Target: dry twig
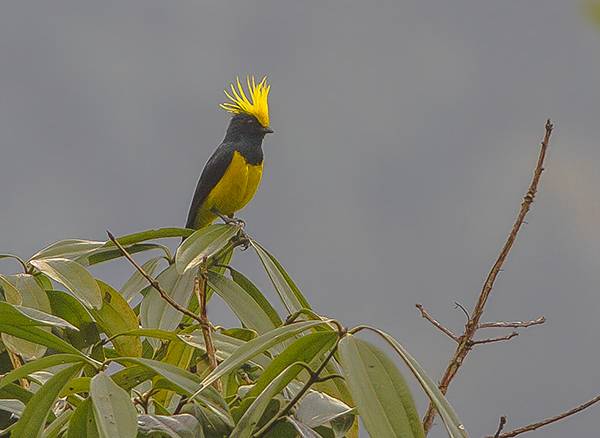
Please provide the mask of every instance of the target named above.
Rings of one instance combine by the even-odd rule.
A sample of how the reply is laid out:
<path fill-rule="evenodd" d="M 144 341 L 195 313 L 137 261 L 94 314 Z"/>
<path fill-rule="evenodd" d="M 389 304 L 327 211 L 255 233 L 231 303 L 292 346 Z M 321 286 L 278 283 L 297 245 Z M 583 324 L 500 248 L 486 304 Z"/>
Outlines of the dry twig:
<path fill-rule="evenodd" d="M 442 393 L 446 393 L 449 385 L 456 375 L 473 345 L 473 339 L 479 327 L 480 320 L 498 274 L 501 270 L 523 224 L 526 216 L 536 195 L 543 168 L 545 158 L 553 128 L 551 121 L 547 120 L 545 127 L 545 134 L 541 143 L 538 159 L 529 188 L 522 201 L 520 210 L 506 241 L 503 246 L 497 259 L 490 271 L 484 283 L 476 304 L 465 326 L 464 332 L 459 339 L 459 343 L 439 383 L 439 387 Z M 436 412 L 431 402 L 423 420 L 424 431 L 428 432 L 432 425 Z"/>
<path fill-rule="evenodd" d="M 497 434 L 492 437 L 486 437 L 489 438 L 511 438 L 524 433 L 532 431 L 563 419 L 578 413 L 600 401 L 600 394 L 592 399 L 586 402 L 560 414 L 559 415 L 542 420 L 505 433 Z"/>
<path fill-rule="evenodd" d="M 496 432 L 493 438 L 499 438 L 500 434 L 502 431 L 505 425 L 507 420 L 506 416 L 501 416 L 500 418 L 498 427 Z"/>
<path fill-rule="evenodd" d="M 531 326 L 538 325 L 542 324 L 546 322 L 546 317 L 542 316 L 534 320 L 526 321 L 503 322 L 505 321 L 495 322 L 481 323 L 478 327 L 479 329 L 486 328 L 526 328 Z"/>
<path fill-rule="evenodd" d="M 422 317 L 426 319 L 430 322 L 437 328 L 445 334 L 456 342 L 459 342 L 459 338 L 450 330 L 444 326 L 438 321 L 431 316 L 424 308 L 420 303 L 415 305 L 419 310 Z"/>
<path fill-rule="evenodd" d="M 202 263 L 198 274 L 195 278 L 194 289 L 200 308 L 200 313 L 199 317 L 202 322 L 201 327 L 207 355 L 210 371 L 214 370 L 217 366 L 216 351 L 212 338 L 210 323 L 207 316 L 207 298 L 206 294 L 207 284 L 206 273 L 203 269 L 203 263 Z M 216 380 L 214 385 L 217 390 L 221 390 L 220 380 Z"/>
<path fill-rule="evenodd" d="M 163 290 L 158 281 L 148 274 L 132 257 L 127 251 L 118 241 L 110 231 L 107 231 L 109 239 L 115 244 L 118 249 L 160 295 L 165 301 L 177 310 L 195 320 L 203 327 L 204 323 L 200 317 L 186 308 L 177 303 L 167 292 Z"/>
<path fill-rule="evenodd" d="M 513 332 L 505 336 L 502 336 L 493 338 L 489 338 L 478 340 L 473 340 L 470 345 L 476 345 L 487 344 L 496 342 L 507 341 L 519 335 L 518 334 L 517 332 Z"/>

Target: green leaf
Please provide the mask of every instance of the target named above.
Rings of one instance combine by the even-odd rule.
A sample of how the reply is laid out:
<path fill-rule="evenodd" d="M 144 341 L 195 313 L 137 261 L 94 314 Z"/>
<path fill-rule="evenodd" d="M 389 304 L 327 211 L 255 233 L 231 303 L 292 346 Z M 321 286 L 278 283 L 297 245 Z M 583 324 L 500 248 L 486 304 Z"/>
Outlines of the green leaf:
<path fill-rule="evenodd" d="M 341 421 L 347 425 L 345 432 L 352 426 L 353 418 L 353 409 L 341 401 L 326 394 L 311 390 L 310 389 L 298 404 L 294 415 L 301 423 L 311 428 L 315 428 L 324 425 L 328 425 L 333 421 L 347 417 L 347 421 Z"/>
<path fill-rule="evenodd" d="M 156 372 L 149 368 L 139 365 L 133 365 L 123 369 L 115 373 L 111 376 L 114 382 L 125 390 L 131 390 L 147 380 L 148 380 L 155 376 Z"/>
<path fill-rule="evenodd" d="M 120 387 L 109 377 L 104 372 L 100 372 L 92 378 L 90 386 L 90 397 L 92 401 L 94 416 L 96 422 L 100 437 L 105 438 L 135 438 L 137 434 L 137 412 L 131 400 L 129 393 L 124 390 Z"/>
<path fill-rule="evenodd" d="M 216 350 L 216 355 L 218 360 L 223 361 L 230 357 L 237 349 L 247 342 L 215 331 L 212 335 Z M 201 331 L 197 331 L 191 334 L 179 334 L 178 337 L 185 342 L 194 347 L 205 351 L 204 339 Z M 265 369 L 272 360 L 264 354 L 259 354 L 248 361 L 252 362 Z"/>
<path fill-rule="evenodd" d="M 240 286 L 259 304 L 262 309 L 269 317 L 275 327 L 281 326 L 283 322 L 277 312 L 256 286 L 245 276 L 240 272 L 230 267 L 227 269 L 229 269 L 232 279 Z"/>
<path fill-rule="evenodd" d="M 138 417 L 139 433 L 138 438 L 150 438 L 159 436 L 173 438 L 194 438 L 202 436 L 202 429 L 198 420 L 190 414 L 182 414 L 173 416 L 157 415 L 141 415 Z"/>
<path fill-rule="evenodd" d="M 67 434 L 67 438 L 100 438 L 94 416 L 91 398 L 87 398 L 78 406 L 71 417 Z"/>
<path fill-rule="evenodd" d="M 201 382 L 199 377 L 174 365 L 169 364 L 150 359 L 140 358 L 118 358 L 114 359 L 120 363 L 133 362 L 149 369 L 174 384 L 180 391 L 186 395 L 193 393 L 199 386 Z M 207 391 L 195 398 L 200 402 L 217 414 L 223 419 L 231 423 L 231 419 L 227 405 L 220 395 L 215 389 L 211 387 Z"/>
<path fill-rule="evenodd" d="M 297 364 L 292 364 L 286 368 L 274 378 L 252 403 L 239 420 L 231 435 L 237 438 L 250 438 L 254 432 L 270 401 L 285 388 L 288 383 L 292 381 L 297 374 L 305 368 Z"/>
<path fill-rule="evenodd" d="M 309 364 L 317 357 L 330 350 L 333 346 L 337 338 L 337 333 L 333 332 L 316 332 L 300 337 L 274 358 L 270 365 L 266 368 L 245 397 L 246 398 L 257 397 L 268 385 L 275 377 L 292 364 L 298 362 Z"/>
<path fill-rule="evenodd" d="M 99 280 L 97 280 L 102 299 L 103 305 L 98 310 L 90 308 L 90 312 L 104 332 L 110 337 L 126 332 L 137 329 L 139 326 L 137 316 L 122 296 L 109 285 Z M 138 336 L 119 336 L 112 340 L 113 346 L 119 355 L 128 356 L 141 356 L 142 352 L 142 343 Z"/>
<path fill-rule="evenodd" d="M 304 308 L 311 309 L 311 306 L 295 284 L 289 275 L 278 261 L 263 247 L 257 241 L 251 240 L 251 245 L 255 250 L 275 288 L 287 310 L 291 314 Z"/>
<path fill-rule="evenodd" d="M 226 359 L 217 366 L 209 375 L 204 378 L 200 389 L 194 393 L 194 397 L 204 390 L 221 377 L 238 368 L 243 364 L 259 354 L 280 343 L 300 333 L 312 328 L 325 324 L 323 321 L 308 321 L 295 323 L 277 328 L 243 344 Z"/>
<path fill-rule="evenodd" d="M 58 372 L 51 378 L 38 390 L 27 404 L 21 417 L 11 435 L 18 438 L 37 438 L 41 436 L 48 416 L 54 403 L 63 387 L 74 377 L 79 373 L 83 365 L 82 363 L 78 363 L 62 370 Z"/>
<path fill-rule="evenodd" d="M 196 231 L 184 241 L 177 251 L 175 259 L 175 263 L 177 270 L 180 274 L 199 266 L 203 259 L 207 259 L 222 250 L 233 237 L 237 235 L 241 228 L 239 225 L 227 224 L 214 224 Z"/>
<path fill-rule="evenodd" d="M 6 283 L 13 285 L 18 292 L 18 297 L 11 293 L 5 296 L 9 304 L 22 305 L 35 311 L 36 309 L 47 313 L 51 312 L 50 306 L 47 294 L 39 285 L 34 276 L 27 274 L 17 274 L 5 277 Z M 3 333 L 2 338 L 8 349 L 14 353 L 20 354 L 26 360 L 32 360 L 43 356 L 46 351 L 46 347 L 7 335 Z M 46 332 L 51 330 L 47 327 Z M 11 289 L 5 288 L 5 291 Z"/>
<path fill-rule="evenodd" d="M 0 389 L 4 388 L 13 382 L 19 379 L 24 378 L 35 372 L 53 367 L 59 365 L 74 363 L 83 363 L 84 361 L 81 356 L 72 354 L 54 354 L 24 364 L 20 367 L 14 369 L 3 376 L 0 380 Z"/>
<path fill-rule="evenodd" d="M 148 281 L 137 269 L 125 283 L 120 290 L 122 297 L 129 302 L 132 299 L 142 290 L 148 285 Z M 147 260 L 142 266 L 143 270 L 149 275 L 153 275 L 163 257 L 157 257 Z"/>
<path fill-rule="evenodd" d="M 142 301 L 140 309 L 140 319 L 143 328 L 156 328 L 169 331 L 174 330 L 182 320 L 183 314 L 166 302 L 154 288 L 150 288 L 148 292 Z M 192 270 L 180 275 L 178 274 L 175 266 L 171 265 L 160 274 L 156 279 L 162 289 L 178 303 L 183 306 L 187 307 L 193 294 L 194 278 L 195 274 Z"/>
<path fill-rule="evenodd" d="M 339 344 L 339 352 L 345 378 L 360 415 L 369 434 L 374 437 L 424 438 L 425 435 L 409 389 L 399 371 L 392 361 L 381 351 L 373 345 L 354 336 L 349 334 L 342 339 Z"/>
<path fill-rule="evenodd" d="M 277 327 L 271 320 L 268 313 L 264 311 L 260 304 L 256 300 L 234 281 L 218 273 L 208 271 L 208 284 L 228 305 L 238 317 L 245 327 L 255 330 L 259 335 L 267 332 Z"/>
<path fill-rule="evenodd" d="M 102 305 L 102 297 L 96 281 L 86 269 L 78 263 L 64 258 L 49 258 L 47 259 L 30 261 L 31 264 L 54 280 L 62 284 L 87 306 L 93 308 L 100 308 Z"/>
<path fill-rule="evenodd" d="M 69 410 L 63 412 L 48 426 L 47 426 L 43 433 L 43 438 L 58 438 L 65 429 L 65 427 L 69 421 L 73 411 Z"/>
<path fill-rule="evenodd" d="M 89 266 L 101 263 L 123 257 L 123 254 L 120 249 L 114 247 L 113 243 L 109 241 L 110 246 L 106 245 L 88 254 L 77 258 L 75 261 L 84 266 Z M 148 244 L 135 244 L 125 247 L 125 248 L 129 254 L 133 254 L 146 251 L 157 249 L 164 251 L 166 247 L 159 244 L 150 243 Z"/>
<path fill-rule="evenodd" d="M 116 239 L 121 245 L 126 246 L 145 241 L 163 238 L 180 237 L 187 237 L 194 233 L 194 230 L 184 228 L 170 227 L 163 228 L 147 230 L 119 237 Z M 105 245 L 105 247 L 114 247 L 114 243 L 108 241 Z"/>
<path fill-rule="evenodd" d="M 439 389 L 437 385 L 426 373 L 419 363 L 409 354 L 405 348 L 390 335 L 378 329 L 366 326 L 363 328 L 373 331 L 381 336 L 399 354 L 418 381 L 440 414 L 448 433 L 451 438 L 467 438 L 468 436 L 464 426 L 451 406 Z"/>
<path fill-rule="evenodd" d="M 0 410 L 6 411 L 11 413 L 18 417 L 20 417 L 26 405 L 21 401 L 17 399 L 0 399 Z"/>
<path fill-rule="evenodd" d="M 73 346 L 80 350 L 95 344 L 100 341 L 99 333 L 95 322 L 86 308 L 75 298 L 66 292 L 53 290 L 48 290 L 47 293 L 52 311 L 53 315 L 60 317 L 76 327 L 76 329 L 66 328 L 66 338 Z"/>
<path fill-rule="evenodd" d="M 37 326 L 54 326 L 75 328 L 65 321 L 52 315 L 32 309 L 12 305 L 4 302 L 0 302 L 0 333 L 4 333 L 39 344 L 44 345 L 57 351 L 76 354 L 86 358 L 90 363 L 94 363 L 78 350 L 62 339 L 51 333 L 45 331 Z"/>
<path fill-rule="evenodd" d="M 0 274 L 0 287 L 4 294 L 6 301 L 12 304 L 21 305 L 22 303 L 22 296 L 20 292 L 16 289 L 14 285 L 10 283 L 6 277 Z"/>
<path fill-rule="evenodd" d="M 89 253 L 103 246 L 106 242 L 75 239 L 68 239 L 56 242 L 43 249 L 31 257 L 32 260 L 47 258 L 54 258 L 58 257 L 73 260 L 76 258 Z"/>

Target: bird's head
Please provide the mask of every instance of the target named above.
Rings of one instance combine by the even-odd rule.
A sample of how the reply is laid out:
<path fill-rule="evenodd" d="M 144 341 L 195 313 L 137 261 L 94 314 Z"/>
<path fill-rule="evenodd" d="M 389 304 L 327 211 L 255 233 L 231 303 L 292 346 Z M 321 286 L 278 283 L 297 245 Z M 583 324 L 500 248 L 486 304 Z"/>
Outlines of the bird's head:
<path fill-rule="evenodd" d="M 249 97 L 248 98 L 238 77 L 235 84 L 230 84 L 231 92 L 225 89 L 225 93 L 229 101 L 220 105 L 224 109 L 233 115 L 228 131 L 234 131 L 240 134 L 244 134 L 262 136 L 273 132 L 270 128 L 269 124 L 268 97 L 270 86 L 266 81 L 266 76 L 257 84 L 254 77 L 247 77 L 247 85 Z"/>

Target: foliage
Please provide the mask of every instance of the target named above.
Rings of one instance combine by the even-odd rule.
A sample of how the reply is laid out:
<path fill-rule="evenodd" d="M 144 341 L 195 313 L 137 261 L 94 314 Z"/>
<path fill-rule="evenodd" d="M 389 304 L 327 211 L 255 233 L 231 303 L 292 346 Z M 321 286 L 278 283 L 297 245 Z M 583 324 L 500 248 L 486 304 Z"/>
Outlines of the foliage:
<path fill-rule="evenodd" d="M 420 438 L 425 435 L 408 386 L 394 360 L 374 344 L 359 337 L 366 330 L 372 331 L 402 359 L 440 413 L 450 437 L 468 436 L 452 408 L 422 368 L 395 339 L 381 331 L 364 325 L 347 330 L 337 321 L 317 314 L 280 262 L 260 244 L 246 235 L 240 223 L 212 225 L 199 231 L 171 228 L 144 231 L 105 242 L 71 239 L 54 243 L 25 261 L 10 254 L 0 255 L 0 259 L 16 259 L 24 272 L 0 275 L 0 332 L 2 336 L 0 367 L 5 373 L 0 380 L 0 410 L 11 414 L 0 417 L 4 433 L 16 437 L 191 437 L 312 437 L 333 438 L 358 436 L 358 417 L 372 437 Z M 198 276 L 206 280 L 210 299 L 222 299 L 239 318 L 240 326 L 211 330 L 218 365 L 211 369 L 200 319 L 194 319 L 200 305 L 193 286 Z M 252 247 L 288 314 L 282 316 L 250 279 L 227 264 L 236 247 Z M 90 266 L 116 260 L 129 263 L 122 255 L 157 250 L 161 252 L 144 263 L 119 290 L 92 276 Z M 188 237 L 174 255 L 158 239 Z M 183 309 L 178 309 L 164 299 L 159 288 Z"/>

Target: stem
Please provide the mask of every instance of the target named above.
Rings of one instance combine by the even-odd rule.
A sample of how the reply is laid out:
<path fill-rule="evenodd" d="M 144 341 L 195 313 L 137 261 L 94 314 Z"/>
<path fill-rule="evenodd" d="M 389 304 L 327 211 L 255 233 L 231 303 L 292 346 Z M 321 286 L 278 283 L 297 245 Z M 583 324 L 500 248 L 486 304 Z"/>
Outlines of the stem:
<path fill-rule="evenodd" d="M 206 273 L 203 269 L 203 264 L 201 264 L 200 270 L 194 281 L 194 290 L 197 297 L 200 309 L 200 313 L 199 318 L 201 322 L 201 328 L 208 358 L 209 366 L 211 371 L 217 367 L 216 350 L 213 343 L 210 324 L 207 315 L 207 308 L 206 304 L 207 300 L 206 293 L 207 286 Z M 220 391 L 222 390 L 220 380 L 218 380 L 213 383 L 215 388 Z"/>

